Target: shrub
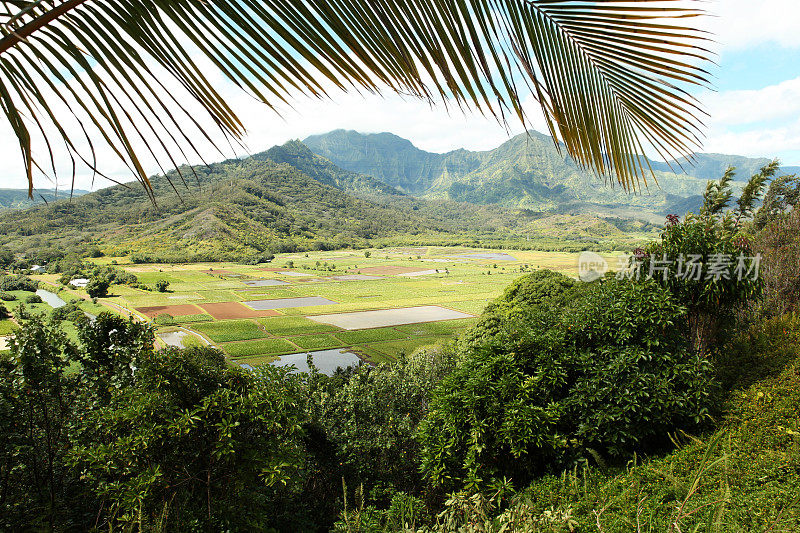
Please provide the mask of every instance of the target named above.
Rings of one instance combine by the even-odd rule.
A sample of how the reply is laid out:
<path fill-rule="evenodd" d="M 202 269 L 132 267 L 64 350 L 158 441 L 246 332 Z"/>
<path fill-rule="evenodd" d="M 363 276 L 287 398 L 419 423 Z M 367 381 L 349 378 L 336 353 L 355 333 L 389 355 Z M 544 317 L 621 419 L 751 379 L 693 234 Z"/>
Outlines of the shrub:
<path fill-rule="evenodd" d="M 79 322 L 84 320 L 86 316 L 82 310 L 78 306 L 78 302 L 70 302 L 65 305 L 54 309 L 50 313 L 51 319 L 59 321 L 68 320 L 74 322 Z"/>
<path fill-rule="evenodd" d="M 160 325 L 171 325 L 175 324 L 174 317 L 167 313 L 157 314 L 153 319 L 153 323 Z"/>
<path fill-rule="evenodd" d="M 719 327 L 736 309 L 760 296 L 763 285 L 759 272 L 759 267 L 748 238 L 739 231 L 731 215 L 719 216 L 706 215 L 696 216 L 690 213 L 679 223 L 673 215 L 666 225 L 659 241 L 651 243 L 643 250 L 635 250 L 632 262 L 638 270 L 638 276 L 649 277 L 670 291 L 679 304 L 686 306 L 689 335 L 694 347 L 705 353 L 713 347 Z M 715 274 L 715 268 L 726 268 L 728 274 Z"/>
<path fill-rule="evenodd" d="M 108 279 L 94 278 L 86 285 L 86 291 L 89 296 L 93 298 L 105 297 L 108 293 L 108 289 L 110 285 Z"/>
<path fill-rule="evenodd" d="M 167 290 L 169 286 L 170 285 L 168 281 L 161 279 L 162 280 L 157 280 L 155 284 L 155 287 L 158 292 L 167 292 Z"/>
<path fill-rule="evenodd" d="M 609 279 L 591 284 L 570 308 L 559 309 L 549 306 L 522 307 L 501 326 L 497 334 L 489 336 L 462 355 L 462 363 L 433 394 L 428 415 L 420 425 L 419 436 L 422 446 L 422 469 L 436 486 L 500 478 L 528 479 L 543 472 L 562 468 L 577 460 L 599 456 L 620 458 L 631 452 L 647 450 L 667 443 L 669 432 L 697 425 L 707 415 L 711 403 L 713 378 L 709 361 L 689 349 L 678 325 L 686 320 L 686 310 L 663 288 L 654 282 Z"/>
<path fill-rule="evenodd" d="M 21 274 L 16 276 L 8 275 L 0 275 L 0 291 L 22 291 L 35 292 L 38 288 L 40 282 L 33 280 L 27 276 Z"/>
<path fill-rule="evenodd" d="M 16 296 L 10 293 L 4 292 L 0 292 L 0 300 L 3 301 L 14 301 L 17 299 Z"/>
<path fill-rule="evenodd" d="M 42 303 L 42 299 L 39 295 L 35 294 L 30 294 L 32 295 L 28 295 L 25 299 L 25 303 L 32 304 Z"/>
<path fill-rule="evenodd" d="M 0 319 L 5 319 L 10 317 L 10 314 L 8 310 L 5 306 L 4 304 L 0 303 Z"/>
<path fill-rule="evenodd" d="M 800 309 L 800 234 L 800 210 L 796 209 L 789 215 L 781 217 L 766 226 L 762 232 L 756 238 L 754 246 L 763 256 L 763 267 L 762 274 L 764 282 L 764 296 L 761 308 L 764 314 L 771 316 L 778 316 L 787 312 Z"/>
<path fill-rule="evenodd" d="M 488 305 L 480 317 L 478 322 L 475 326 L 465 333 L 460 342 L 462 349 L 473 347 L 498 333 L 504 323 L 510 319 L 518 312 L 533 306 L 544 305 L 554 307 L 561 307 L 576 297 L 579 292 L 585 289 L 585 285 L 579 284 L 575 280 L 564 275 L 550 270 L 538 270 L 530 274 L 518 278 L 507 287 L 504 294 Z"/>

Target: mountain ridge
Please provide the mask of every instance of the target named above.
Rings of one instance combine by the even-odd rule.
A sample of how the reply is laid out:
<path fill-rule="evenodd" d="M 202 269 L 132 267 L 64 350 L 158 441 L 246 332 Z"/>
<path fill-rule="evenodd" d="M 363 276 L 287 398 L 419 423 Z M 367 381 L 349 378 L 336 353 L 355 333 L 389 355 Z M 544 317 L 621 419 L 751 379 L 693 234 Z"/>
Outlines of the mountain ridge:
<path fill-rule="evenodd" d="M 371 176 L 409 194 L 423 198 L 455 201 L 559 212 L 598 212 L 613 215 L 620 211 L 638 210 L 640 218 L 651 219 L 669 212 L 685 213 L 684 208 L 696 206 L 707 180 L 719 178 L 729 162 L 739 165 L 735 186 L 739 186 L 769 160 L 712 154 L 697 154 L 698 164 L 692 168 L 695 175 L 670 171 L 670 163 L 652 162 L 658 184 L 640 188 L 637 194 L 627 194 L 609 180 L 604 184 L 594 176 L 584 171 L 564 152 L 559 153 L 549 136 L 533 131 L 512 137 L 494 149 L 482 151 L 459 149 L 441 153 L 427 152 L 416 147 L 408 140 L 391 133 L 364 134 L 351 130 L 336 130 L 323 134 L 310 136 L 302 141 L 311 150 L 342 168 Z M 673 170 L 681 164 L 689 171 L 685 161 L 672 161 Z M 794 171 L 795 166 L 783 170 Z"/>

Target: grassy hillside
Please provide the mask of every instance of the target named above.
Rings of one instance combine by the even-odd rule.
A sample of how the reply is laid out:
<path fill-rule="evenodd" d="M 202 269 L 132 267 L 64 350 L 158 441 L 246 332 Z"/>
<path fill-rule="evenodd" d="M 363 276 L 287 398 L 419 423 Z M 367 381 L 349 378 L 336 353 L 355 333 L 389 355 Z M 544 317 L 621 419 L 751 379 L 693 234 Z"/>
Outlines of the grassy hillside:
<path fill-rule="evenodd" d="M 560 215 L 558 224 L 547 224 L 550 215 L 512 208 L 502 209 L 442 199 L 425 200 L 409 196 L 373 178 L 342 169 L 307 149 L 302 143 L 294 141 L 245 159 L 234 159 L 206 166 L 184 167 L 178 172 L 152 178 L 156 204 L 136 185 L 118 185 L 79 197 L 0 215 L 0 244 L 19 252 L 52 247 L 67 248 L 78 243 L 99 244 L 113 254 L 146 253 L 152 260 L 169 255 L 181 260 L 235 259 L 258 253 L 364 246 L 373 241 L 399 239 L 403 242 L 450 245 L 459 244 L 559 249 L 559 241 L 573 242 L 570 249 L 601 245 L 608 248 L 652 235 L 656 226 L 579 212 Z"/>

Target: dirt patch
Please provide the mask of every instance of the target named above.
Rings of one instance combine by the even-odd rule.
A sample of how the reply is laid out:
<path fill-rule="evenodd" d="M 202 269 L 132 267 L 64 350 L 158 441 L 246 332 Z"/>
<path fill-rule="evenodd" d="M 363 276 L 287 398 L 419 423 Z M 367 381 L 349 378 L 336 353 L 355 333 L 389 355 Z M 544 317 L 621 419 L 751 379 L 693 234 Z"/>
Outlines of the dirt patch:
<path fill-rule="evenodd" d="M 142 307 L 136 308 L 136 310 L 152 319 L 159 314 L 168 314 L 172 316 L 179 316 L 203 314 L 203 311 L 196 306 L 191 304 L 178 304 L 174 305 Z"/>
<path fill-rule="evenodd" d="M 269 316 L 275 316 L 281 314 L 273 310 L 258 310 L 252 309 L 238 302 L 223 302 L 219 303 L 197 304 L 215 319 L 219 320 L 262 317 Z"/>
<path fill-rule="evenodd" d="M 425 269 L 418 267 L 394 266 L 386 265 L 388 266 L 377 266 L 354 269 L 349 270 L 348 272 L 358 274 L 358 273 L 362 274 L 385 275 L 396 275 L 424 271 Z"/>

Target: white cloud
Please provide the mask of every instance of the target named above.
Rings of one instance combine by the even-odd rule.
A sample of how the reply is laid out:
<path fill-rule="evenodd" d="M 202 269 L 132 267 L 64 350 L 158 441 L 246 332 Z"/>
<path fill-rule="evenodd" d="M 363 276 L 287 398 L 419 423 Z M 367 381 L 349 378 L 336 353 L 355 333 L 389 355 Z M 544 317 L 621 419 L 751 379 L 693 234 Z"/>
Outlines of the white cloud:
<path fill-rule="evenodd" d="M 705 103 L 710 116 L 708 136 L 704 146 L 704 151 L 753 156 L 770 157 L 779 156 L 783 153 L 796 152 L 800 146 L 800 77 L 756 90 L 744 90 L 709 93 L 701 96 L 701 100 Z M 786 164 L 797 164 L 796 160 L 787 160 Z"/>
<path fill-rule="evenodd" d="M 800 77 L 756 90 L 740 90 L 717 93 L 711 93 L 701 96 L 711 117 L 714 124 L 718 126 L 731 126 L 760 123 L 771 121 L 789 119 L 800 116 Z"/>
<path fill-rule="evenodd" d="M 770 43 L 791 48 L 800 47 L 800 3 L 795 0 L 716 0 L 701 6 L 714 16 L 707 19 L 705 23 L 722 47 L 727 50 L 739 50 L 759 44 Z M 702 4 L 698 2 L 689 2 L 695 5 Z"/>

